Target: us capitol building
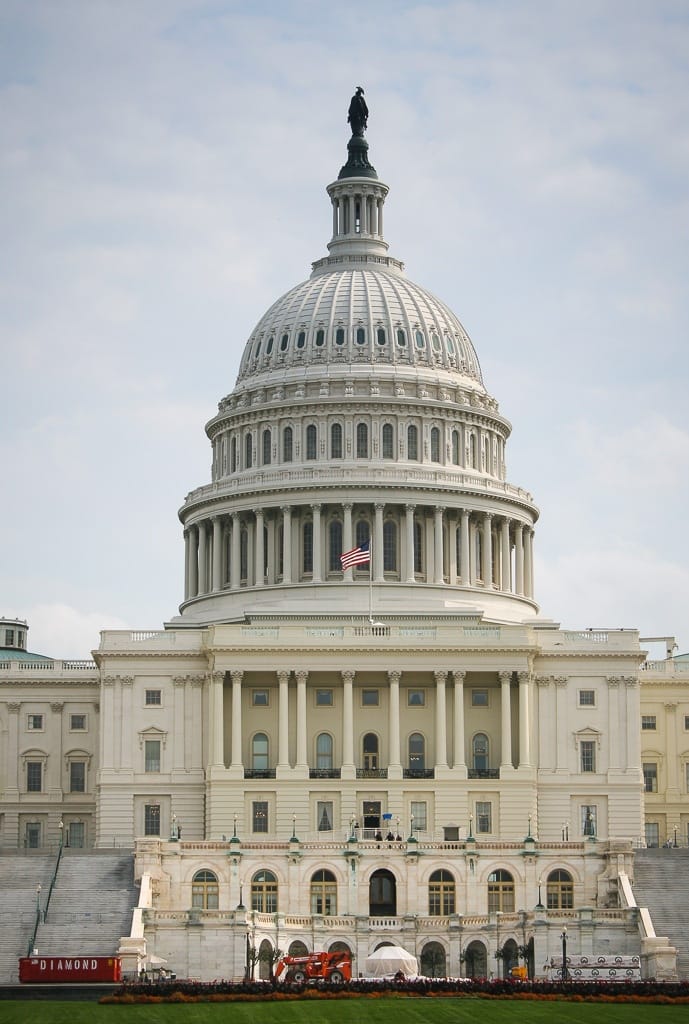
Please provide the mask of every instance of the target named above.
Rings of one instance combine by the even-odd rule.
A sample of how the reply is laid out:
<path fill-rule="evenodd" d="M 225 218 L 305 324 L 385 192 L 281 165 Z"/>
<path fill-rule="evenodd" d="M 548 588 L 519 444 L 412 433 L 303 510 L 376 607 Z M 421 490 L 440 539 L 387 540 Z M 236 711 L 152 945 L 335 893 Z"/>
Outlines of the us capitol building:
<path fill-rule="evenodd" d="M 4 848 L 54 844 L 59 830 L 73 847 L 131 847 L 141 883 L 139 926 L 120 946 L 129 957 L 157 954 L 184 976 L 241 978 L 248 949 L 313 950 L 349 947 L 356 973 L 381 942 L 396 942 L 417 955 L 427 974 L 491 975 L 527 956 L 535 974 L 558 949 L 566 925 L 573 953 L 640 954 L 651 975 L 669 954 L 667 939 L 645 935 L 628 895 L 636 848 L 688 836 L 689 725 L 686 666 L 672 657 L 649 666 L 635 629 L 568 631 L 538 612 L 533 574 L 537 508 L 528 490 L 508 480 L 506 456 L 511 427 L 484 382 L 477 353 L 461 322 L 441 300 L 409 280 L 383 237 L 387 189 L 369 160 L 364 99 L 356 94 L 346 162 L 328 189 L 332 238 L 307 279 L 278 299 L 260 319 L 245 345 L 235 385 L 205 427 L 212 449 L 212 480 L 189 492 L 179 513 L 184 533 L 185 584 L 180 613 L 158 632 L 104 631 L 93 662 L 59 662 L 26 653 L 26 623 L 3 619 L 4 648 L 0 652 L 0 842 Z M 341 554 L 369 545 L 370 558 L 342 570 Z M 655 720 L 649 737 L 642 718 Z"/>

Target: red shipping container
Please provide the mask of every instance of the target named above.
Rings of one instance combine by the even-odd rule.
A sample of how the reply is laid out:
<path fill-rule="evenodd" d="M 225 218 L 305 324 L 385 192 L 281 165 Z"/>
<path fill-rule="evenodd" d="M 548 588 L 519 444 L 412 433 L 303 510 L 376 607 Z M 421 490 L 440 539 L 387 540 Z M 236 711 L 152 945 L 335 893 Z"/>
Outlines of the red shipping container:
<path fill-rule="evenodd" d="M 38 956 L 19 958 L 19 979 L 21 983 L 72 983 L 121 982 L 121 961 L 120 957 L 48 956 Z"/>

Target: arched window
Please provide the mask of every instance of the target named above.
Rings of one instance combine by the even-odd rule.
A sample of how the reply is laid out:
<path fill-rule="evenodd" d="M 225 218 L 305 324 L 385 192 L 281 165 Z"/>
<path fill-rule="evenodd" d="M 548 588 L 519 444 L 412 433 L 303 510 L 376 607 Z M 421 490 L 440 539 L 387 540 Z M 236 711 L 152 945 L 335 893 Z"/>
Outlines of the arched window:
<path fill-rule="evenodd" d="M 317 329 L 315 343 L 317 347 L 323 347 L 325 338 L 325 333 L 323 329 Z"/>
<path fill-rule="evenodd" d="M 299 331 L 297 338 L 296 347 L 300 350 L 304 348 L 306 340 L 306 335 L 305 331 Z"/>
<path fill-rule="evenodd" d="M 357 345 L 361 346 L 365 345 L 366 341 L 366 333 L 365 328 L 359 327 L 356 331 L 356 341 Z"/>
<path fill-rule="evenodd" d="M 331 448 L 330 455 L 332 459 L 341 459 L 343 450 L 342 441 L 342 425 L 339 423 L 333 423 L 331 426 L 330 436 L 331 442 Z"/>
<path fill-rule="evenodd" d="M 384 571 L 389 572 L 397 572 L 397 526 L 394 521 L 389 520 L 384 523 L 383 530 L 383 549 Z"/>
<path fill-rule="evenodd" d="M 454 465 L 459 465 L 460 460 L 459 457 L 459 432 L 456 430 L 452 430 L 452 461 Z"/>
<path fill-rule="evenodd" d="M 360 423 L 357 424 L 356 431 L 356 458 L 368 458 L 368 428 L 366 423 Z"/>
<path fill-rule="evenodd" d="M 377 770 L 378 766 L 378 753 L 379 747 L 377 735 L 372 733 L 366 733 L 363 738 L 362 748 L 363 758 L 363 766 L 364 770 Z"/>
<path fill-rule="evenodd" d="M 559 869 L 550 873 L 547 879 L 546 902 L 548 909 L 573 909 L 574 903 L 574 889 L 572 877 L 567 871 Z"/>
<path fill-rule="evenodd" d="M 396 881 L 394 875 L 388 869 L 379 869 L 372 874 L 369 885 L 369 916 L 395 917 L 397 912 L 396 895 Z"/>
<path fill-rule="evenodd" d="M 331 735 L 327 733 L 321 733 L 317 736 L 316 743 L 316 769 L 329 770 L 333 768 L 333 740 Z"/>
<path fill-rule="evenodd" d="M 469 464 L 471 468 L 477 468 L 477 462 L 476 439 L 474 434 L 472 433 L 469 439 Z"/>
<path fill-rule="evenodd" d="M 488 912 L 493 913 L 500 911 L 504 913 L 513 913 L 515 906 L 515 887 L 512 875 L 504 869 L 498 869 L 490 874 L 488 878 Z"/>
<path fill-rule="evenodd" d="M 288 956 L 298 957 L 307 956 L 309 951 L 306 945 L 300 940 L 293 940 L 288 947 Z"/>
<path fill-rule="evenodd" d="M 394 458 L 394 433 L 392 424 L 388 423 L 383 425 L 382 432 L 382 457 L 385 459 L 390 459 Z"/>
<path fill-rule="evenodd" d="M 440 462 L 440 430 L 436 427 L 432 427 L 430 437 L 431 445 L 431 461 L 436 463 Z"/>
<path fill-rule="evenodd" d="M 432 338 L 432 343 L 434 351 L 440 352 L 441 346 L 439 336 L 435 333 L 433 333 Z"/>
<path fill-rule="evenodd" d="M 262 437 L 262 455 L 263 465 L 270 465 L 271 461 L 271 433 L 270 429 L 264 429 Z"/>
<path fill-rule="evenodd" d="M 425 339 L 423 333 L 418 329 L 415 334 L 416 347 L 419 349 L 423 349 L 425 346 Z"/>
<path fill-rule="evenodd" d="M 449 871 L 442 869 L 434 871 L 429 880 L 429 916 L 447 916 L 455 913 L 455 896 L 456 890 L 454 877 Z"/>
<path fill-rule="evenodd" d="M 254 875 L 251 882 L 251 909 L 263 913 L 276 913 L 278 908 L 278 889 L 277 878 L 271 871 L 261 870 Z"/>
<path fill-rule="evenodd" d="M 397 341 L 398 346 L 402 347 L 406 347 L 406 332 L 402 329 L 398 329 L 396 333 Z"/>
<path fill-rule="evenodd" d="M 235 473 L 237 470 L 237 441 L 236 437 L 232 437 L 230 445 L 230 469 L 231 473 Z"/>
<path fill-rule="evenodd" d="M 335 336 L 335 342 L 337 346 L 343 346 L 345 342 L 345 329 L 341 328 L 337 328 Z"/>
<path fill-rule="evenodd" d="M 409 770 L 414 771 L 425 770 L 425 740 L 422 734 L 418 733 L 413 733 L 409 736 L 408 745 L 408 750 Z"/>
<path fill-rule="evenodd" d="M 342 522 L 339 520 L 332 520 L 329 525 L 329 542 L 328 561 L 329 571 L 333 572 L 341 569 L 340 557 L 343 551 L 342 541 L 343 531 Z"/>
<path fill-rule="evenodd" d="M 252 443 L 252 437 L 250 433 L 245 434 L 245 468 L 247 469 L 252 467 L 252 458 L 253 454 Z"/>
<path fill-rule="evenodd" d="M 418 431 L 416 425 L 409 425 L 407 429 L 407 458 L 411 461 L 418 461 Z"/>
<path fill-rule="evenodd" d="M 194 876 L 192 882 L 192 909 L 209 910 L 218 909 L 219 888 L 218 884 L 218 880 L 215 874 L 209 870 L 204 869 L 197 872 Z"/>
<path fill-rule="evenodd" d="M 489 766 L 489 744 L 487 734 L 479 733 L 473 737 L 472 746 L 473 768 L 477 771 L 486 771 Z"/>
<path fill-rule="evenodd" d="M 253 770 L 267 770 L 269 767 L 269 749 L 268 736 L 264 733 L 256 733 L 252 739 L 252 748 L 251 761 Z"/>
<path fill-rule="evenodd" d="M 283 436 L 283 460 L 285 463 L 293 461 L 293 431 L 291 426 L 284 427 Z"/>
<path fill-rule="evenodd" d="M 317 457 L 317 427 L 313 424 L 309 424 L 306 429 L 306 460 L 315 460 Z"/>
<path fill-rule="evenodd" d="M 462 563 L 461 558 L 461 528 L 459 525 L 455 530 L 456 561 L 457 570 L 461 575 L 461 567 Z M 463 579 L 462 582 L 466 584 L 468 581 Z"/>
<path fill-rule="evenodd" d="M 446 977 L 446 952 L 442 945 L 438 942 L 429 942 L 422 948 L 420 960 L 422 973 L 426 977 Z"/>
<path fill-rule="evenodd" d="M 274 340 L 273 336 L 271 336 L 268 340 L 266 348 L 266 355 L 270 355 L 272 352 Z"/>
<path fill-rule="evenodd" d="M 311 913 L 327 916 L 333 916 L 337 914 L 337 885 L 335 877 L 332 872 L 322 869 L 314 873 L 311 878 Z"/>
<path fill-rule="evenodd" d="M 303 524 L 303 553 L 302 564 L 304 573 L 309 574 L 313 572 L 313 522 L 309 520 Z"/>
<path fill-rule="evenodd" d="M 483 578 L 483 557 L 482 553 L 483 549 L 483 537 L 481 531 L 477 529 L 475 535 L 475 574 L 476 578 L 482 580 Z"/>
<path fill-rule="evenodd" d="M 414 572 L 419 574 L 423 572 L 423 532 L 421 523 L 415 520 L 413 533 L 414 535 Z"/>
<path fill-rule="evenodd" d="M 283 353 L 288 349 L 289 338 L 287 334 L 283 334 L 281 338 L 280 345 L 280 349 Z"/>
<path fill-rule="evenodd" d="M 370 527 L 368 522 L 364 520 L 359 520 L 356 525 L 356 529 L 355 533 L 356 537 L 356 545 L 359 547 L 366 543 L 370 538 Z"/>
<path fill-rule="evenodd" d="M 376 338 L 378 346 L 384 346 L 386 343 L 386 333 L 384 328 L 378 328 L 376 334 Z"/>

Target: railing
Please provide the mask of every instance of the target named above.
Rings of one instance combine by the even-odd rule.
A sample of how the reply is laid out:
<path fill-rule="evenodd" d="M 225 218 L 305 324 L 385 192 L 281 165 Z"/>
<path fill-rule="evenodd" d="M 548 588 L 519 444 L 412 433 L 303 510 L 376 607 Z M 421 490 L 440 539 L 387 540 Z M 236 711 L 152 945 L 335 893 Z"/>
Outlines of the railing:
<path fill-rule="evenodd" d="M 435 777 L 434 773 L 434 769 L 421 769 L 405 768 L 403 771 L 403 778 L 410 779 L 431 779 Z"/>
<path fill-rule="evenodd" d="M 309 769 L 309 778 L 314 779 L 337 779 L 341 778 L 341 769 Z"/>
<path fill-rule="evenodd" d="M 388 775 L 388 771 L 387 768 L 375 769 L 370 769 L 356 768 L 356 778 L 367 779 L 387 779 Z"/>
<path fill-rule="evenodd" d="M 486 769 L 468 768 L 468 779 L 500 779 L 500 773 L 499 769 Z"/>
<path fill-rule="evenodd" d="M 244 779 L 276 779 L 276 769 L 248 769 L 244 768 Z"/>
<path fill-rule="evenodd" d="M 43 920 L 46 921 L 51 897 L 56 881 L 59 867 L 63 851 L 63 845 L 60 841 L 54 869 L 50 883 L 47 897 L 43 913 Z M 62 822 L 59 823 L 62 827 Z M 61 834 L 63 830 L 61 827 Z"/>

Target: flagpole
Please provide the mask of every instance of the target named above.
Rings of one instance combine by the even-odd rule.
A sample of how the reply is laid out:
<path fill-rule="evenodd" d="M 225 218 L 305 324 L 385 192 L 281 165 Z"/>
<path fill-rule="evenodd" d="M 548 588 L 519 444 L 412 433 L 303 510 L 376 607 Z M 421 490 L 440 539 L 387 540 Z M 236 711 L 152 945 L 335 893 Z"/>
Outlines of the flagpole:
<path fill-rule="evenodd" d="M 372 608 L 372 545 L 369 537 L 369 620 L 372 624 L 373 621 Z"/>

